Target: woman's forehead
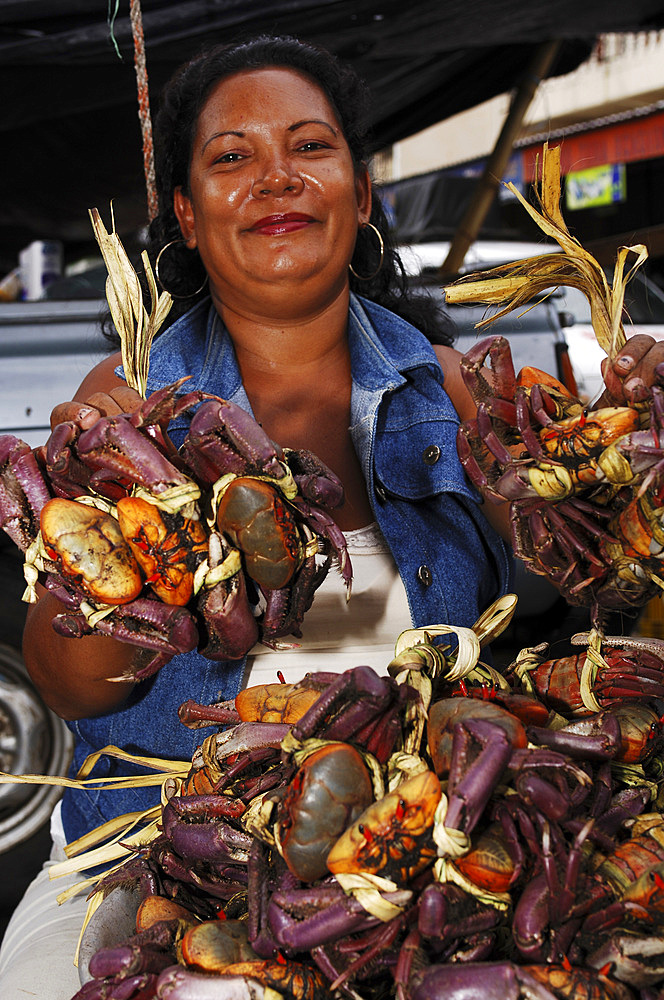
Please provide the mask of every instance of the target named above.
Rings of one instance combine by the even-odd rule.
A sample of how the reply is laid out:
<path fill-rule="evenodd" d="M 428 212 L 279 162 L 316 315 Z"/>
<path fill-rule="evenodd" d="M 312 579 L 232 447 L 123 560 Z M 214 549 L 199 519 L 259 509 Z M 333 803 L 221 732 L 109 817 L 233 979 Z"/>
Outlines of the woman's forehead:
<path fill-rule="evenodd" d="M 220 115 L 241 119 L 243 115 L 254 115 L 269 103 L 271 116 L 277 107 L 280 116 L 287 120 L 294 114 L 294 121 L 299 119 L 304 112 L 306 118 L 322 118 L 340 129 L 337 115 L 329 99 L 322 88 L 309 75 L 287 67 L 274 66 L 240 71 L 219 81 L 212 89 L 199 115 L 199 126 L 204 125 L 205 121 Z"/>

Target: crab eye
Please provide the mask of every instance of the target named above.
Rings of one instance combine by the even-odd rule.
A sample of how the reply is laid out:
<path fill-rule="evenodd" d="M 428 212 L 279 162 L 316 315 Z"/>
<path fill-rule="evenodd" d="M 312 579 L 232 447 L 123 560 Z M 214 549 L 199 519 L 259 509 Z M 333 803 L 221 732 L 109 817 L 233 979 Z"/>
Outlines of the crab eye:
<path fill-rule="evenodd" d="M 358 829 L 359 833 L 364 837 L 367 843 L 370 843 L 375 839 L 369 828 L 365 827 L 364 824 L 359 824 Z"/>

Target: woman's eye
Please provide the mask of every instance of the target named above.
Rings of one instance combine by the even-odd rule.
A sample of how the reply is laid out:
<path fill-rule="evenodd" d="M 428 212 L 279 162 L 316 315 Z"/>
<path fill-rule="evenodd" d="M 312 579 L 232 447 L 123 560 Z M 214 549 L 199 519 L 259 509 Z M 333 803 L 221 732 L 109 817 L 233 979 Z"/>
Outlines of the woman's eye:
<path fill-rule="evenodd" d="M 298 147 L 299 151 L 303 152 L 314 151 L 329 148 L 327 144 L 323 142 L 316 140 L 311 140 L 302 144 Z"/>
<path fill-rule="evenodd" d="M 242 157 L 241 153 L 235 152 L 229 152 L 220 155 L 216 158 L 214 162 L 217 163 L 227 164 L 238 162 Z"/>

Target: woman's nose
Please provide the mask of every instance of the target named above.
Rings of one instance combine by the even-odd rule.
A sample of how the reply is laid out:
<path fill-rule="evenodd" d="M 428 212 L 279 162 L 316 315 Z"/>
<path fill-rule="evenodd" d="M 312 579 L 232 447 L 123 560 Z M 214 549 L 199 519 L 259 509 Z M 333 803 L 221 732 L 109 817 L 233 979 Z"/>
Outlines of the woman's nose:
<path fill-rule="evenodd" d="M 268 195 L 281 196 L 287 193 L 298 193 L 304 186 L 301 176 L 292 168 L 286 159 L 271 159 L 260 172 L 253 185 L 253 193 L 255 197 L 264 197 Z"/>

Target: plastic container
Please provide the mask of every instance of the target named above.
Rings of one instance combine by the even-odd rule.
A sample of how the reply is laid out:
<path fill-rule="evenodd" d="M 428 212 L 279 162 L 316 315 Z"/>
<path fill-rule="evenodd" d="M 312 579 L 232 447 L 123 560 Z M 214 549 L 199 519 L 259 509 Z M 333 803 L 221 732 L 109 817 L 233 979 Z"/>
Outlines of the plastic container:
<path fill-rule="evenodd" d="M 59 241 L 47 240 L 33 242 L 19 253 L 19 264 L 23 293 L 22 297 L 26 300 L 37 300 L 42 298 L 45 288 L 52 282 L 62 276 L 63 260 L 63 247 Z"/>

